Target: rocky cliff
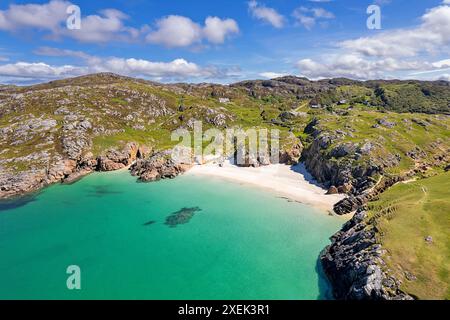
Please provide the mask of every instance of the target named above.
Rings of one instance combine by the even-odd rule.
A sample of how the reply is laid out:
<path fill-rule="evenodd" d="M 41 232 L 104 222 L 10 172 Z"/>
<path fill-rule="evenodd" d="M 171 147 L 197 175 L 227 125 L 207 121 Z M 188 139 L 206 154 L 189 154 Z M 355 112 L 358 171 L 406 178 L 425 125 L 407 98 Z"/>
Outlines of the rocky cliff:
<path fill-rule="evenodd" d="M 382 246 L 376 240 L 377 231 L 368 217 L 366 211 L 359 211 L 350 221 L 346 223 L 340 232 L 333 236 L 332 243 L 322 253 L 320 259 L 325 272 L 331 282 L 335 298 L 345 300 L 412 300 L 410 296 L 399 289 L 399 281 L 386 271 L 383 259 L 385 252 Z"/>

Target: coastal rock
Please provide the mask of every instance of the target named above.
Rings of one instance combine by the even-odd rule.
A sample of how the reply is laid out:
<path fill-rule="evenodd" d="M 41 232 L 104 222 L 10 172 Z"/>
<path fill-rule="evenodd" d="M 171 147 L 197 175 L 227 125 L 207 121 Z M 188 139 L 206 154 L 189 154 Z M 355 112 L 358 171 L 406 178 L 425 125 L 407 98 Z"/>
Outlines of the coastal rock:
<path fill-rule="evenodd" d="M 38 190 L 45 185 L 46 178 L 46 174 L 45 170 L 30 170 L 17 173 L 7 172 L 0 172 L 0 199 L 8 198 L 8 197 L 20 195 Z"/>
<path fill-rule="evenodd" d="M 105 156 L 100 156 L 97 160 L 98 162 L 97 167 L 98 171 L 113 171 L 122 169 L 130 165 L 137 159 L 138 151 L 138 147 L 136 143 L 128 143 L 122 151 L 120 151 L 113 149 L 108 151 Z"/>
<path fill-rule="evenodd" d="M 383 258 L 384 252 L 381 245 L 377 243 L 376 234 L 367 218 L 366 212 L 360 210 L 350 221 L 345 224 L 341 231 L 332 237 L 332 244 L 327 247 L 321 254 L 320 259 L 325 272 L 333 287 L 333 293 L 335 298 L 341 300 L 413 300 L 410 296 L 400 290 L 395 279 L 385 273 L 381 267 L 384 263 Z"/>
<path fill-rule="evenodd" d="M 74 172 L 77 166 L 77 162 L 73 160 L 69 159 L 65 159 L 67 160 L 61 160 L 56 163 L 50 167 L 47 173 L 47 176 L 46 183 L 49 184 L 60 181 L 69 175 Z"/>
<path fill-rule="evenodd" d="M 98 159 L 98 168 L 97 166 L 98 171 L 102 171 L 105 172 L 110 171 L 114 171 L 122 169 L 126 167 L 126 164 L 119 162 L 114 162 L 116 161 L 110 159 L 106 156 L 100 156 Z"/>
<path fill-rule="evenodd" d="M 79 168 L 88 168 L 95 169 L 97 166 L 97 159 L 94 158 L 94 156 L 92 152 L 87 152 L 87 153 L 81 156 L 79 160 L 78 158 L 77 164 Z"/>
<path fill-rule="evenodd" d="M 154 154 L 148 159 L 138 159 L 130 168 L 131 174 L 134 176 L 138 176 L 140 181 L 147 182 L 156 181 L 162 179 L 171 179 L 185 172 L 190 169 L 192 165 L 188 164 L 182 164 L 176 163 L 172 160 L 171 155 L 171 150 L 163 152 L 158 152 Z"/>
<path fill-rule="evenodd" d="M 145 159 L 150 156 L 151 152 L 151 149 L 149 147 L 145 146 L 139 146 L 138 150 L 137 151 L 136 157 L 140 159 Z"/>
<path fill-rule="evenodd" d="M 401 159 L 400 155 L 392 154 L 388 154 L 381 157 L 374 155 L 376 149 L 378 144 L 366 139 L 362 145 L 351 142 L 339 142 L 349 134 L 342 130 L 329 131 L 326 127 L 322 128 L 319 119 L 313 119 L 305 128 L 304 132 L 311 136 L 311 141 L 303 151 L 302 156 L 306 167 L 313 177 L 319 182 L 329 186 L 338 186 L 338 192 L 344 194 L 348 194 L 349 197 L 341 201 L 334 206 L 335 212 L 340 215 L 353 212 L 372 198 L 381 191 L 374 188 L 377 183 L 377 177 L 383 175 L 384 170 L 398 165 Z M 360 161 L 363 156 L 366 161 Z"/>
<path fill-rule="evenodd" d="M 110 150 L 105 155 L 95 159 L 92 152 L 88 152 L 79 154 L 76 159 L 72 159 L 50 158 L 48 154 L 38 155 L 33 154 L 23 158 L 23 161 L 43 161 L 47 162 L 47 169 L 33 169 L 22 171 L 17 173 L 4 170 L 0 170 L 0 199 L 23 195 L 37 190 L 43 187 L 59 182 L 72 183 L 95 170 L 102 171 L 111 171 L 124 168 L 132 163 L 138 158 L 146 156 L 150 152 L 148 148 L 142 146 L 138 148 L 137 143 L 128 143 L 122 151 Z M 89 126 L 86 122 L 83 126 Z"/>
<path fill-rule="evenodd" d="M 352 191 L 352 185 L 349 183 L 347 183 L 343 185 L 338 187 L 338 193 L 344 194 L 349 193 Z"/>
<path fill-rule="evenodd" d="M 339 215 L 342 215 L 350 213 L 356 211 L 359 207 L 360 206 L 366 202 L 364 201 L 363 201 L 357 197 L 351 196 L 349 197 L 344 199 L 340 201 L 334 205 L 334 212 Z"/>
<path fill-rule="evenodd" d="M 150 182 L 159 180 L 161 177 L 161 176 L 158 170 L 154 169 L 153 170 L 149 170 L 145 171 L 140 175 L 139 179 L 144 182 Z"/>
<path fill-rule="evenodd" d="M 334 187 L 336 186 L 331 186 L 328 190 L 327 194 L 330 195 L 337 194 L 339 193 L 338 188 Z"/>
<path fill-rule="evenodd" d="M 290 148 L 286 150 L 284 150 L 280 152 L 279 161 L 280 163 L 290 165 L 295 165 L 299 163 L 300 159 L 303 150 L 303 146 L 300 142 L 296 144 L 295 144 Z"/>
<path fill-rule="evenodd" d="M 94 171 L 90 168 L 85 168 L 87 169 L 82 169 L 71 174 L 67 177 L 64 179 L 64 183 L 70 184 L 73 183 L 77 181 L 83 177 L 93 172 Z"/>
<path fill-rule="evenodd" d="M 408 178 L 409 174 L 403 176 L 385 177 L 381 178 L 376 185 L 370 188 L 365 187 L 361 189 L 352 190 L 353 193 L 346 198 L 340 201 L 334 205 L 334 210 L 336 214 L 341 215 L 347 214 L 355 211 L 360 208 L 364 207 L 369 201 L 375 198 L 380 194 L 395 184 Z M 373 186 L 373 183 L 368 184 Z"/>

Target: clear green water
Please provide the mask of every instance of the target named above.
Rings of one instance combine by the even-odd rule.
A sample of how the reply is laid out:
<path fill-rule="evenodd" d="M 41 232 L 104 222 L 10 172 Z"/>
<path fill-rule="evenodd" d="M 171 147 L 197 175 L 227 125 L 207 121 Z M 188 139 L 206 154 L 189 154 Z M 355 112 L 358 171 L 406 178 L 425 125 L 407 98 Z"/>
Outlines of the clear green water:
<path fill-rule="evenodd" d="M 149 184 L 136 183 L 134 178 L 124 171 L 104 174 L 94 174 L 72 185 L 56 185 L 46 189 L 29 202 L 24 200 L 0 203 L 0 299 L 283 299 L 313 299 L 328 298 L 328 285 L 320 273 L 318 266 L 318 256 L 332 234 L 341 227 L 342 221 L 300 204 L 287 201 L 261 190 L 218 179 L 185 176 L 172 180 Z M 185 207 L 197 207 L 201 209 L 187 223 L 171 227 L 165 224 L 167 217 Z M 71 291 L 66 288 L 66 267 L 77 264 L 81 269 L 81 291 Z"/>

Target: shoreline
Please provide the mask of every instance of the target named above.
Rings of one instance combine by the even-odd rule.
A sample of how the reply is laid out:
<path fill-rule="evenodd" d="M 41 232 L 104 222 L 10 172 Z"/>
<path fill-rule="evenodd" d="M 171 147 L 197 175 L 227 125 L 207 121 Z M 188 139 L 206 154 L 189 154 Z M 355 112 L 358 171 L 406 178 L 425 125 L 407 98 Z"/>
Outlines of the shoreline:
<path fill-rule="evenodd" d="M 342 194 L 326 195 L 327 190 L 321 187 L 311 176 L 306 170 L 303 164 L 292 166 L 282 164 L 278 164 L 253 168 L 239 167 L 227 162 L 221 167 L 215 164 L 196 165 L 189 170 L 183 175 L 205 176 L 216 177 L 228 180 L 258 187 L 272 192 L 281 197 L 307 205 L 311 206 L 334 216 L 333 205 L 346 197 Z M 343 216 L 344 218 L 349 219 L 349 217 Z"/>
<path fill-rule="evenodd" d="M 333 205 L 346 197 L 342 194 L 327 195 L 327 190 L 317 183 L 306 169 L 302 163 L 292 166 L 281 164 L 273 164 L 256 168 L 250 167 L 239 167 L 227 161 L 221 167 L 217 164 L 207 164 L 195 165 L 183 174 L 204 177 L 214 177 L 227 180 L 233 182 L 263 189 L 289 201 L 293 201 L 310 206 L 330 215 L 341 217 L 346 220 L 351 219 L 351 214 L 338 216 L 333 212 Z M 0 199 L 2 202 L 12 201 L 36 195 L 46 188 L 58 183 L 49 183 L 48 185 L 43 185 L 36 189 L 23 193 Z M 97 171 L 90 171 L 69 182 L 60 181 L 59 183 L 69 185 L 74 183 Z M 117 170 L 112 170 L 108 172 L 129 172 L 130 165 Z"/>

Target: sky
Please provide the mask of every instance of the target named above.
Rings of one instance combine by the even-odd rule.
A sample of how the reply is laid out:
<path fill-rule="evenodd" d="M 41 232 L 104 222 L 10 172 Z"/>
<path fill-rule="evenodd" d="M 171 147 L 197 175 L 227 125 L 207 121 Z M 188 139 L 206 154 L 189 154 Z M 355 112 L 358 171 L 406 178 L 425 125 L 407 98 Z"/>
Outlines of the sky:
<path fill-rule="evenodd" d="M 395 79 L 450 80 L 450 0 L 193 0 L 115 0 L 103 1 L 81 0 L 48 0 L 16 1 L 0 0 L 0 84 L 29 84 L 99 72 L 109 72 L 163 82 L 206 82 L 231 83 L 247 79 L 267 79 L 287 75 L 303 76 L 312 79 L 343 77 L 361 80 L 372 79 Z M 367 23 L 376 21 L 379 12 L 380 28 L 369 28 Z M 379 10 L 367 12 L 375 4 Z"/>

